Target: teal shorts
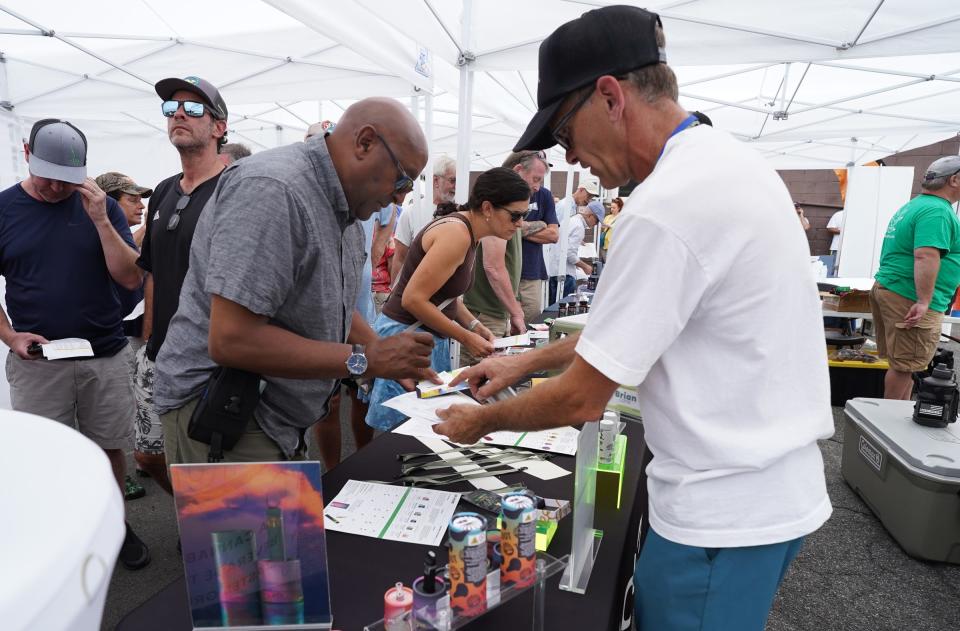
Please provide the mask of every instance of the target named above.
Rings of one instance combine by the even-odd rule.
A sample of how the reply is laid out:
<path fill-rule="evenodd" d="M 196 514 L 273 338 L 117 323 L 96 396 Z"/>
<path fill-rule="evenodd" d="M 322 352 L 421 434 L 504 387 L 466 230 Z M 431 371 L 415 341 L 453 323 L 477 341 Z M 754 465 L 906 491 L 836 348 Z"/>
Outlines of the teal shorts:
<path fill-rule="evenodd" d="M 763 631 L 777 590 L 791 562 L 802 546 L 803 538 L 770 545 L 732 548 L 704 548 L 678 544 L 664 539 L 651 528 L 648 532 L 634 575 L 635 597 L 635 618 L 638 631 Z"/>

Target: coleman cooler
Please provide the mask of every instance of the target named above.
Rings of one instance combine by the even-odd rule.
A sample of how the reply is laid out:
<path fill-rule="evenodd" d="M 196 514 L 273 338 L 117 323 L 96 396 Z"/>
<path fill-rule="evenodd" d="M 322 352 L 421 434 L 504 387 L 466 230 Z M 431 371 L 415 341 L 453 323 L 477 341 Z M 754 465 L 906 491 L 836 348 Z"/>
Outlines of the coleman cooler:
<path fill-rule="evenodd" d="M 896 541 L 913 557 L 960 564 L 960 423 L 953 423 L 942 429 L 921 426 L 913 421 L 914 401 L 855 398 L 846 403 L 841 472 L 844 478 L 877 516 Z"/>

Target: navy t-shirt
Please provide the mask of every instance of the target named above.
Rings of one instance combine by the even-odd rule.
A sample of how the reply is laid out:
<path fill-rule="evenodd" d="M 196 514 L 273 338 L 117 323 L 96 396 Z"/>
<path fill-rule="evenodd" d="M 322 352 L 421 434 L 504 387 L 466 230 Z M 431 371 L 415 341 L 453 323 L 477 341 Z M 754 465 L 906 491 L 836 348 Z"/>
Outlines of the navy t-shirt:
<path fill-rule="evenodd" d="M 122 306 L 113 280 L 109 273 L 98 232 L 83 207 L 81 195 L 76 192 L 62 202 L 52 204 L 33 199 L 18 184 L 0 193 L 0 273 L 5 277 L 7 310 L 14 330 L 39 334 L 50 340 L 73 337 L 89 340 L 96 356 L 112 356 L 127 344 L 122 325 Z M 116 201 L 108 197 L 106 201 L 109 220 L 122 238 L 135 250 L 135 245 L 125 217 Z"/>
<path fill-rule="evenodd" d="M 543 245 L 522 239 L 522 256 L 521 279 L 528 280 L 546 280 L 548 276 L 542 253 Z M 560 225 L 556 215 L 555 204 L 551 191 L 542 187 L 531 196 L 528 215 L 526 222 L 543 221 L 548 225 L 553 224 Z"/>

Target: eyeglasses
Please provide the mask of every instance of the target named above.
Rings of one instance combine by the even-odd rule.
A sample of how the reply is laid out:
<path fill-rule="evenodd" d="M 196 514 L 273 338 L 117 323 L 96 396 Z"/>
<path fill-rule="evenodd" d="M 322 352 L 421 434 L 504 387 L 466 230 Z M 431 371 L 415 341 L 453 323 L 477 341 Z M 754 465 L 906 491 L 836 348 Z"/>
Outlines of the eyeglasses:
<path fill-rule="evenodd" d="M 377 137 L 382 143 L 391 158 L 395 163 L 398 173 L 398 178 L 394 185 L 394 194 L 405 194 L 412 190 L 414 186 L 414 180 L 408 175 L 383 136 L 376 132 Z"/>
<path fill-rule="evenodd" d="M 577 101 L 573 107 L 563 116 L 551 130 L 551 134 L 558 144 L 567 152 L 572 145 L 572 139 L 567 128 L 572 119 L 578 111 L 582 108 L 592 95 L 596 85 L 589 87 Z"/>
<path fill-rule="evenodd" d="M 165 117 L 173 117 L 182 104 L 184 112 L 187 116 L 198 118 L 203 116 L 205 111 L 205 104 L 201 102 L 185 100 L 165 100 L 161 105 L 162 112 Z"/>
<path fill-rule="evenodd" d="M 529 210 L 521 211 L 514 211 L 508 208 L 502 206 L 494 205 L 494 209 L 495 208 L 502 210 L 508 213 L 510 217 L 512 223 L 516 223 L 525 219 L 529 215 Z"/>
<path fill-rule="evenodd" d="M 173 231 L 178 227 L 180 220 L 181 213 L 190 202 L 191 196 L 187 194 L 183 194 L 178 200 L 175 206 L 175 213 L 171 216 L 167 226 L 167 231 Z"/>

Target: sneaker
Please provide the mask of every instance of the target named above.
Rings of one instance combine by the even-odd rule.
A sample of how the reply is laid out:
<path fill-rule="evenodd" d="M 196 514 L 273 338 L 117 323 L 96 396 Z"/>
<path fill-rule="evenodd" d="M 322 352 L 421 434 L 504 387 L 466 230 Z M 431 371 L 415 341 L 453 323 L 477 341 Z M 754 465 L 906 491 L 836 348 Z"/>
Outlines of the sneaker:
<path fill-rule="evenodd" d="M 124 500 L 132 500 L 144 497 L 146 493 L 145 487 L 129 475 L 126 475 L 124 481 L 125 485 L 124 494 Z"/>
<path fill-rule="evenodd" d="M 129 570 L 138 570 L 148 565 L 151 560 L 149 551 L 146 545 L 134 532 L 128 523 L 126 523 L 126 534 L 119 553 L 119 559 L 123 566 Z"/>

